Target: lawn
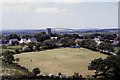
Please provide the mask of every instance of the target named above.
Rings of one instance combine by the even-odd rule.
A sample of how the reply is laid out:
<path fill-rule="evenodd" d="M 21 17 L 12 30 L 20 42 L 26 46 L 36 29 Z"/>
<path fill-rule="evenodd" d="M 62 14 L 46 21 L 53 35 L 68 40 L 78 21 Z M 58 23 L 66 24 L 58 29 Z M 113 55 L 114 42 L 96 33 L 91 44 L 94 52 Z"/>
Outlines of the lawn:
<path fill-rule="evenodd" d="M 14 49 L 15 50 L 16 49 L 21 50 L 22 47 L 19 45 L 15 46 L 9 46 L 6 48 L 10 49 Z"/>
<path fill-rule="evenodd" d="M 41 69 L 41 74 L 45 75 L 51 73 L 56 74 L 60 72 L 67 75 L 71 75 L 75 72 L 79 72 L 80 74 L 87 75 L 93 74 L 93 72 L 92 71 L 88 71 L 88 65 L 91 61 L 92 60 L 96 58 L 101 58 L 99 57 L 105 58 L 107 55 L 99 53 L 100 52 L 94 52 L 90 50 L 82 48 L 78 49 L 68 48 L 58 48 L 60 49 L 55 49 L 42 51 L 38 52 L 30 52 L 13 55 L 16 57 L 14 58 L 20 58 L 20 61 L 18 63 L 23 66 L 27 68 L 31 71 L 33 68 L 37 67 Z"/>

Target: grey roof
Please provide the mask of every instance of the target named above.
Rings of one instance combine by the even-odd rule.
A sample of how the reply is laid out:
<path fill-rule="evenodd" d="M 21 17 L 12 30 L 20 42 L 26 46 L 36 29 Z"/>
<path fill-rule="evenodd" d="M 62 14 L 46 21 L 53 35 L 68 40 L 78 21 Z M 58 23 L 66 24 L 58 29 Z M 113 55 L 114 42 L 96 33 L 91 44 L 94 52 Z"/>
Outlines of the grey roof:
<path fill-rule="evenodd" d="M 18 41 L 18 39 L 10 39 L 10 41 Z"/>

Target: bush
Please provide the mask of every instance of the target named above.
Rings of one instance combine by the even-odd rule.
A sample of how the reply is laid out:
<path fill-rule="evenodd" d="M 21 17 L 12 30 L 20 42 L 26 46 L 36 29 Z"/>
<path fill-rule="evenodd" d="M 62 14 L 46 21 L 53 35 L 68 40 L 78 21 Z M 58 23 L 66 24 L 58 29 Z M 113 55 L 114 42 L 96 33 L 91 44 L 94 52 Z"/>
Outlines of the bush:
<path fill-rule="evenodd" d="M 15 61 L 19 62 L 20 60 L 20 58 L 16 58 Z"/>
<path fill-rule="evenodd" d="M 26 44 L 22 49 L 23 52 L 29 52 L 30 50 Z"/>
<path fill-rule="evenodd" d="M 37 47 L 35 46 L 33 46 L 33 50 L 36 51 L 37 49 Z"/>
<path fill-rule="evenodd" d="M 14 53 L 15 51 L 15 54 L 19 54 L 20 53 L 18 49 L 15 49 Z"/>

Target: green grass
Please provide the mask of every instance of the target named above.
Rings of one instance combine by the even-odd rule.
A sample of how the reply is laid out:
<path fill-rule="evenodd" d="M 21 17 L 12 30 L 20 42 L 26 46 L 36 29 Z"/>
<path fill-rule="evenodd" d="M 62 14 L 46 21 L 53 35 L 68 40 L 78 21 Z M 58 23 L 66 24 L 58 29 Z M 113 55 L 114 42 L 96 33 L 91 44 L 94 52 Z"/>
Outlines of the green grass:
<path fill-rule="evenodd" d="M 7 48 L 3 49 L 5 48 L 0 47 L 0 53 L 7 51 L 13 51 L 13 53 L 16 49 L 21 50 L 22 47 L 19 45 L 15 46 L 7 46 Z"/>
<path fill-rule="evenodd" d="M 19 45 L 15 46 L 9 46 L 6 48 L 11 49 L 19 49 L 19 51 L 22 47 Z"/>
<path fill-rule="evenodd" d="M 42 75 L 51 73 L 56 74 L 60 72 L 67 75 L 71 75 L 75 72 L 79 72 L 80 74 L 87 75 L 93 74 L 93 72 L 92 71 L 88 71 L 88 65 L 91 61 L 92 60 L 96 58 L 101 58 L 99 57 L 105 58 L 107 55 L 102 54 L 98 52 L 94 52 L 90 50 L 82 48 L 78 49 L 66 48 L 63 48 L 59 49 L 55 49 L 43 51 L 37 52 L 29 52 L 20 54 L 16 54 L 15 57 L 16 58 L 20 58 L 20 62 L 17 62 L 21 65 L 27 68 L 31 71 L 32 69 L 36 67 L 40 68 L 42 72 L 41 73 Z"/>

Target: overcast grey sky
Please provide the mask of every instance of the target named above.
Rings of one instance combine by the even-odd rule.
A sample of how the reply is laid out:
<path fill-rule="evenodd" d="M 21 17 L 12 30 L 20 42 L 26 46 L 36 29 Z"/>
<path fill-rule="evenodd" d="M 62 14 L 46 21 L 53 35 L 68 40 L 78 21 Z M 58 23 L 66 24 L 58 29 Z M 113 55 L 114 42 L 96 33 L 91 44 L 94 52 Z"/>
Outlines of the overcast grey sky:
<path fill-rule="evenodd" d="M 6 2 L 2 4 L 2 25 L 2 29 L 6 30 L 7 29 L 39 29 L 48 27 L 55 28 L 70 28 L 75 29 L 75 28 L 79 29 L 94 28 L 117 28 L 118 26 L 118 5 L 117 1 L 119 0 L 111 0 L 104 2 L 101 0 L 96 0 L 96 2 L 93 0 L 89 0 L 89 3 L 88 0 L 78 0 L 75 2 L 72 0 L 63 0 L 59 1 L 59 0 L 56 1 L 36 2 L 32 0 L 28 1 L 30 2 Z M 16 0 L 12 0 L 14 1 Z"/>

